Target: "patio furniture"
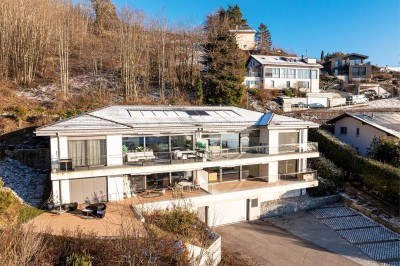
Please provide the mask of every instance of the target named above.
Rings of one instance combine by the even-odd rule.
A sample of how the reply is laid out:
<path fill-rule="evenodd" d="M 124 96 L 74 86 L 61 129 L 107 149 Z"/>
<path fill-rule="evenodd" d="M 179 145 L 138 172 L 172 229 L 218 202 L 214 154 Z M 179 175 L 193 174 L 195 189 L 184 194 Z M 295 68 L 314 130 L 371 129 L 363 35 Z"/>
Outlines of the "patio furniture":
<path fill-rule="evenodd" d="M 98 218 L 104 218 L 106 210 L 106 205 L 103 203 L 95 203 L 87 206 L 82 210 L 82 214 L 86 216 L 92 215 Z"/>
<path fill-rule="evenodd" d="M 136 151 L 132 152 L 126 153 L 126 160 L 128 163 L 131 162 L 143 161 L 150 160 L 154 160 L 155 158 L 153 151 L 144 151 L 138 152 L 140 151 Z"/>
<path fill-rule="evenodd" d="M 73 202 L 69 204 L 69 211 L 76 211 L 78 206 L 78 203 L 77 202 Z"/>
<path fill-rule="evenodd" d="M 193 188 L 193 183 L 188 181 L 181 181 L 177 184 L 183 188 L 187 188 L 187 190 L 191 190 L 192 186 Z"/>

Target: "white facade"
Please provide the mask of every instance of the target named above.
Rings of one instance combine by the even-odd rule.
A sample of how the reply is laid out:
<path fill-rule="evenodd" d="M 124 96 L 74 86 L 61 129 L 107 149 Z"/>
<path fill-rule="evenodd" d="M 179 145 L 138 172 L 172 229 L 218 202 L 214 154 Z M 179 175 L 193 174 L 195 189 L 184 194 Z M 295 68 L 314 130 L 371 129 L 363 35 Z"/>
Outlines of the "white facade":
<path fill-rule="evenodd" d="M 319 156 L 316 144 L 307 142 L 308 128 L 318 127 L 317 124 L 278 115 L 260 113 L 233 107 L 182 107 L 116 106 L 109 107 L 38 129 L 35 133 L 39 136 L 49 136 L 51 145 L 53 198 L 55 202 L 67 203 L 72 201 L 89 202 L 94 200 L 109 201 L 119 201 L 132 196 L 138 186 L 148 189 L 154 185 L 161 187 L 173 186 L 182 178 L 186 178 L 206 193 L 207 195 L 191 199 L 197 208 L 207 208 L 208 225 L 217 225 L 258 218 L 260 202 L 274 199 L 288 195 L 298 195 L 305 188 L 317 185 L 315 173 L 307 168 L 307 159 Z M 262 182 L 259 188 L 229 191 L 220 191 L 218 185 L 255 181 Z M 198 142 L 205 143 L 206 149 L 195 149 Z M 235 212 L 229 212 L 230 206 L 236 206 Z M 66 161 L 72 164 L 72 169 L 64 165 Z M 141 159 L 128 161 L 132 157 Z M 288 182 L 280 185 L 281 180 Z"/>
<path fill-rule="evenodd" d="M 316 63 L 315 59 L 307 58 L 299 58 L 275 56 L 270 56 L 252 55 L 249 60 L 246 66 L 247 72 L 245 79 L 245 85 L 250 88 L 276 89 L 283 90 L 289 88 L 295 88 L 307 92 L 319 92 L 319 69 L 323 67 Z"/>
<path fill-rule="evenodd" d="M 384 136 L 395 136 L 399 137 L 400 132 L 395 132 L 392 130 L 383 127 L 378 124 L 371 123 L 371 120 L 376 120 L 378 115 L 365 114 L 354 115 L 350 114 L 346 114 L 332 120 L 335 125 L 335 137 L 347 144 L 348 144 L 363 155 L 366 155 L 371 144 L 374 138 L 380 138 Z M 388 113 L 389 118 L 392 117 L 393 125 L 396 125 L 396 118 L 397 114 L 389 115 Z M 368 120 L 364 119 L 365 116 Z"/>

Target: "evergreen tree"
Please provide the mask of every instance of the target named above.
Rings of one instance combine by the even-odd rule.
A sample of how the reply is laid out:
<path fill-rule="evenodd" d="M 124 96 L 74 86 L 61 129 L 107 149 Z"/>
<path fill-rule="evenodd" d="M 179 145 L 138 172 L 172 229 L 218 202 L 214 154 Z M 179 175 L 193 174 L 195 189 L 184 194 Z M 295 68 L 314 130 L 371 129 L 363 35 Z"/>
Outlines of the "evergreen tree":
<path fill-rule="evenodd" d="M 258 28 L 258 30 L 256 34 L 256 40 L 258 43 L 258 49 L 260 54 L 265 54 L 271 51 L 272 41 L 270 32 L 268 28 L 265 24 L 261 23 Z"/>
<path fill-rule="evenodd" d="M 230 29 L 235 29 L 237 25 L 238 27 L 239 28 L 240 28 L 244 26 L 247 26 L 247 20 L 242 17 L 243 16 L 240 8 L 237 4 L 234 6 L 228 5 L 226 12 L 227 17 L 228 17 Z"/>
<path fill-rule="evenodd" d="M 320 61 L 323 63 L 325 59 L 324 50 L 322 50 L 321 53 Z"/>
<path fill-rule="evenodd" d="M 240 104 L 243 94 L 244 87 L 242 83 L 245 72 L 245 63 L 240 50 L 237 45 L 235 36 L 229 32 L 232 20 L 236 20 L 237 18 L 232 19 L 226 16 L 227 12 L 221 8 L 216 14 L 211 14 L 207 17 L 205 25 L 205 30 L 207 34 L 207 41 L 204 46 L 205 50 L 204 60 L 205 68 L 203 72 L 203 76 L 205 99 L 206 103 L 217 105 L 236 105 Z"/>

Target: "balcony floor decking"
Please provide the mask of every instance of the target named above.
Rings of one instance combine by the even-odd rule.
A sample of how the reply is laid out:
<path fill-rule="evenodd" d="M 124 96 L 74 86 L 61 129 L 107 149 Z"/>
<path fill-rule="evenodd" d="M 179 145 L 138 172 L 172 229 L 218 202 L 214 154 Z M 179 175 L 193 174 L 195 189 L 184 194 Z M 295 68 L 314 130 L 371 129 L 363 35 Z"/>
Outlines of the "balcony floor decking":
<path fill-rule="evenodd" d="M 296 184 L 308 184 L 316 181 L 317 180 L 310 181 L 294 180 L 281 180 L 277 182 L 267 182 L 261 179 L 251 179 L 253 180 L 232 181 L 226 182 L 214 183 L 206 185 L 208 189 L 208 191 L 201 189 L 198 191 L 191 191 L 183 190 L 182 195 L 174 198 L 171 190 L 166 190 L 165 195 L 161 196 L 153 197 L 140 196 L 139 194 L 138 198 L 125 199 L 132 201 L 133 204 L 137 205 L 169 201 L 184 199 L 190 200 L 190 199 L 202 196 L 223 194 L 242 191 L 259 189 L 273 187 L 284 186 Z"/>

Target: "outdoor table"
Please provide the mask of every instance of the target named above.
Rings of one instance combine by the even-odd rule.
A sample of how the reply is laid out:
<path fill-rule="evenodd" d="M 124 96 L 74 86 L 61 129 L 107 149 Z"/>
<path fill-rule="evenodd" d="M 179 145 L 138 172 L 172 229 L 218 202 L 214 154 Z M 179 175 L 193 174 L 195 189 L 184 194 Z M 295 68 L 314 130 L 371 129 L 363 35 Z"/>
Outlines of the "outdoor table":
<path fill-rule="evenodd" d="M 187 187 L 188 189 L 188 190 L 193 186 L 192 182 L 186 181 L 181 181 L 177 184 L 183 188 Z"/>

